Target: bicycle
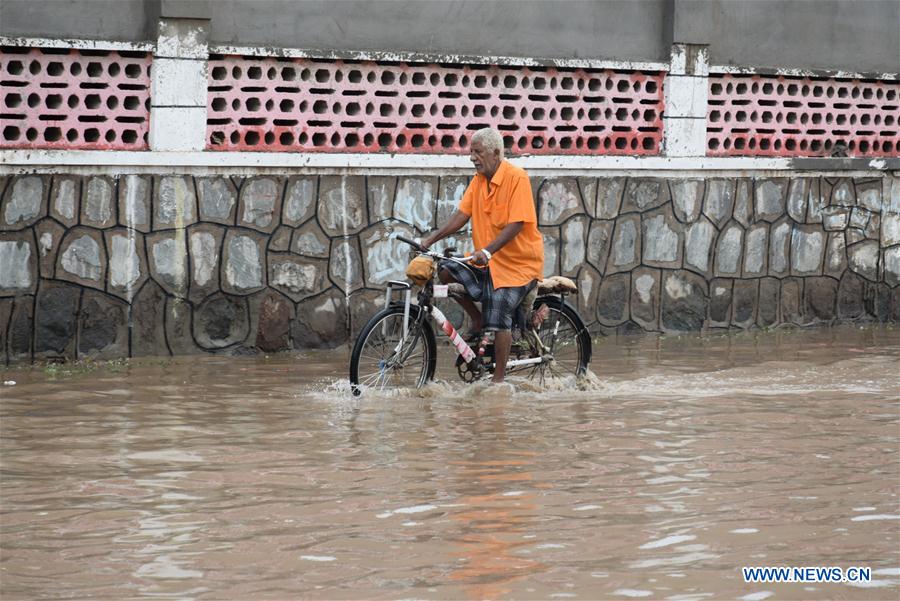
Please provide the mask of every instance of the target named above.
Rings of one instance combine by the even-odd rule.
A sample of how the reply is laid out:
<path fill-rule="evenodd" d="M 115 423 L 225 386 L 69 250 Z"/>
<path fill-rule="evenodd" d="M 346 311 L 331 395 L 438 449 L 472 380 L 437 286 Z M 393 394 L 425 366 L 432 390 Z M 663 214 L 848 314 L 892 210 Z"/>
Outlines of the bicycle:
<path fill-rule="evenodd" d="M 367 389 L 419 388 L 434 379 L 437 360 L 437 345 L 431 321 L 449 338 L 457 354 L 456 365 L 459 376 L 464 382 L 474 382 L 493 372 L 493 346 L 482 337 L 474 346 L 464 340 L 447 318 L 433 303 L 434 299 L 466 294 L 460 284 L 443 285 L 435 283 L 437 268 L 421 287 L 414 304 L 412 300 L 412 283 L 392 279 L 387 284 L 384 308 L 373 316 L 362 329 L 355 342 L 350 361 L 350 380 L 352 393 L 357 396 Z M 592 352 L 590 335 L 576 310 L 564 300 L 567 295 L 576 292 L 576 285 L 567 278 L 555 276 L 539 282 L 532 310 L 549 309 L 547 316 L 537 325 L 520 311 L 513 329 L 518 331 L 518 340 L 514 339 L 507 365 L 507 374 L 527 372 L 530 378 L 539 377 L 542 383 L 547 376 L 583 376 L 587 371 Z M 471 256 L 453 256 L 452 252 L 437 253 L 401 236 L 397 239 L 433 261 L 452 260 L 468 266 Z M 394 300 L 395 291 L 404 293 L 402 301 Z"/>

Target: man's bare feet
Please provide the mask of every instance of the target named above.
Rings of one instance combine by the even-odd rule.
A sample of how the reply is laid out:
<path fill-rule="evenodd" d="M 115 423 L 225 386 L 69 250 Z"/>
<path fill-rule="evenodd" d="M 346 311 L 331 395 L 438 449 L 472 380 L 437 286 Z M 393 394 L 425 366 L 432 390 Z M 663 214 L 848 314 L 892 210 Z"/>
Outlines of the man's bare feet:
<path fill-rule="evenodd" d="M 531 314 L 529 320 L 530 324 L 533 329 L 539 329 L 544 320 L 549 317 L 550 309 L 546 304 L 542 304 L 539 308 L 534 310 Z"/>

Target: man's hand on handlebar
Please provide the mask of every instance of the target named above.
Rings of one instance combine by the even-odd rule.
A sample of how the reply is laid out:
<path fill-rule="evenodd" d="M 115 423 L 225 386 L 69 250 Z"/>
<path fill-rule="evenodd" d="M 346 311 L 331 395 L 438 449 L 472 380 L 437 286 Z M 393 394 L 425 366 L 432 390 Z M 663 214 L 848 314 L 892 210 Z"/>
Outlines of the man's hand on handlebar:
<path fill-rule="evenodd" d="M 481 249 L 472 254 L 472 263 L 479 267 L 486 267 L 490 258 Z"/>
<path fill-rule="evenodd" d="M 398 236 L 395 238 L 411 246 L 415 249 L 420 252 L 426 252 L 429 250 L 428 245 L 410 239 L 403 236 Z"/>

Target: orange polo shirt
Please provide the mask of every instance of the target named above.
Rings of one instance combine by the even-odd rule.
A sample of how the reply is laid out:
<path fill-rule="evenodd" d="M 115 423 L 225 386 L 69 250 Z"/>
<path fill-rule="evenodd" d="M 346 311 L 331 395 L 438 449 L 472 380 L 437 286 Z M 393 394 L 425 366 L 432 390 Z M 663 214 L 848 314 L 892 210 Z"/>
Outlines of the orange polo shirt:
<path fill-rule="evenodd" d="M 506 225 L 517 222 L 524 222 L 519 234 L 493 255 L 489 262 L 490 271 L 494 288 L 517 287 L 543 277 L 544 248 L 542 236 L 537 228 L 537 219 L 530 181 L 524 170 L 503 160 L 489 183 L 483 174 L 476 174 L 465 191 L 458 209 L 471 217 L 473 242 L 476 250 L 482 249 L 495 239 Z"/>

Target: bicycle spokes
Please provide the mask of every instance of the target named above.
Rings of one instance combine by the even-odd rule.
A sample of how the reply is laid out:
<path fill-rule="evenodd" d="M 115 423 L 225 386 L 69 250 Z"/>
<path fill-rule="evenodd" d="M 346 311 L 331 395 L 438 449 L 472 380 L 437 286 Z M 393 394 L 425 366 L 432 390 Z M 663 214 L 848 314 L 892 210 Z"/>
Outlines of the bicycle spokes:
<path fill-rule="evenodd" d="M 422 336 L 423 328 L 419 320 L 411 319 L 406 323 L 403 309 L 389 311 L 370 323 L 356 348 L 352 360 L 358 385 L 363 388 L 382 390 L 394 387 L 417 387 L 427 379 L 427 367 L 432 357 L 430 353 L 431 346 Z"/>

